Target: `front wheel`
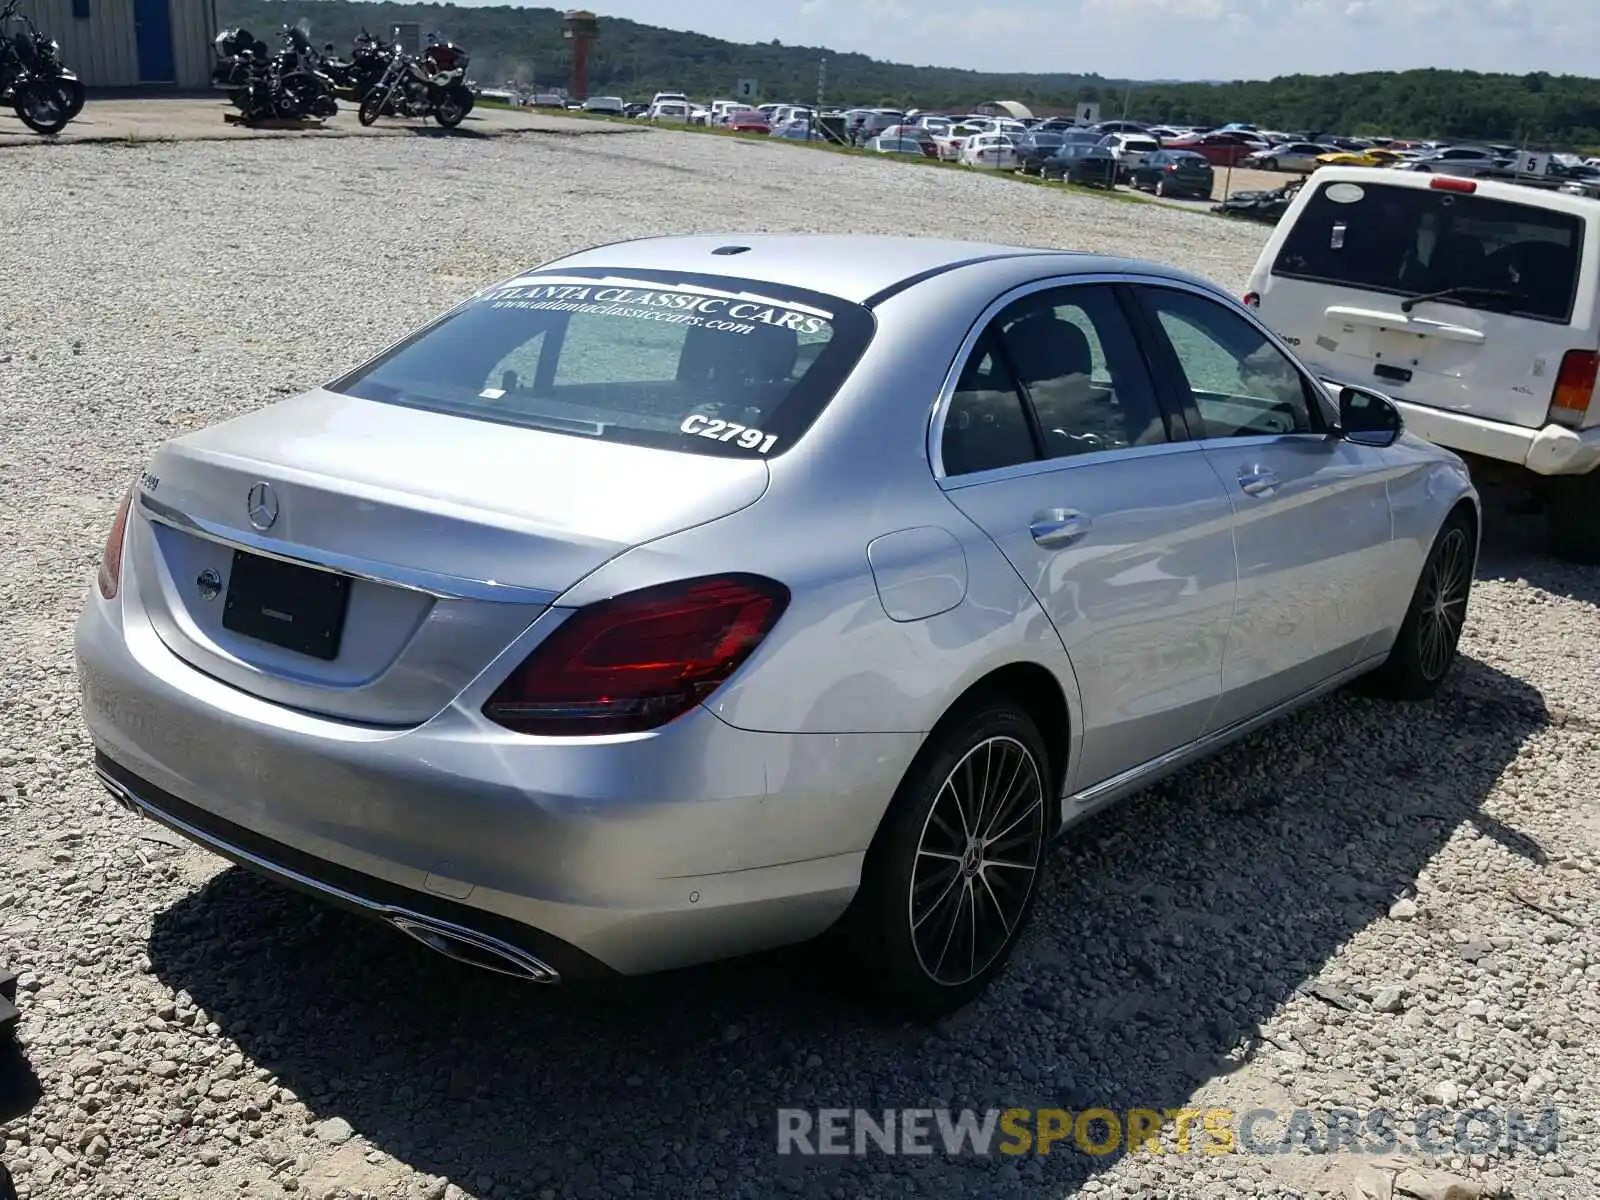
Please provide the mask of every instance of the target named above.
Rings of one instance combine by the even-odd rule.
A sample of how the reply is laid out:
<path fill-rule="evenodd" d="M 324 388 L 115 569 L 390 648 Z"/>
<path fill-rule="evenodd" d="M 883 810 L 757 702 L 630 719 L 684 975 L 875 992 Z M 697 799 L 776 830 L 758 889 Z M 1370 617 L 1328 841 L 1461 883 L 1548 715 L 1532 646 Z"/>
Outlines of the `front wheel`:
<path fill-rule="evenodd" d="M 53 81 L 34 79 L 18 86 L 15 93 L 13 107 L 19 118 L 31 129 L 43 135 L 53 135 L 65 127 L 70 118 Z"/>
<path fill-rule="evenodd" d="M 73 78 L 59 78 L 55 81 L 57 90 L 69 122 L 77 117 L 82 111 L 86 98 L 86 88 L 80 80 Z"/>
<path fill-rule="evenodd" d="M 866 858 L 861 887 L 845 919 L 846 935 L 873 991 L 898 1010 L 926 1018 L 951 1011 L 977 997 L 1003 968 L 1031 914 L 1052 825 L 1049 759 L 1035 722 L 1009 700 L 995 700 L 979 705 L 932 737 L 911 767 L 891 803 Z"/>
<path fill-rule="evenodd" d="M 358 110 L 358 120 L 362 126 L 372 126 L 382 113 L 382 101 L 375 91 L 363 99 Z"/>
<path fill-rule="evenodd" d="M 1436 536 L 1413 593 L 1411 603 L 1389 655 L 1382 666 L 1362 679 L 1363 690 L 1373 695 L 1394 700 L 1424 700 L 1433 696 L 1440 688 L 1456 656 L 1458 643 L 1465 621 L 1475 566 L 1474 525 L 1466 515 L 1457 511 L 1448 518 Z"/>
<path fill-rule="evenodd" d="M 1169 189 L 1165 179 L 1159 179 L 1155 185 L 1154 192 L 1157 197 L 1166 198 L 1169 194 Z"/>
<path fill-rule="evenodd" d="M 471 94 L 464 87 L 454 86 L 445 90 L 435 103 L 433 114 L 437 123 L 444 128 L 454 128 L 462 122 L 471 106 Z"/>
<path fill-rule="evenodd" d="M 1269 158 L 1262 161 L 1262 168 L 1268 171 L 1277 171 L 1279 166 L 1278 161 L 1273 158 Z"/>

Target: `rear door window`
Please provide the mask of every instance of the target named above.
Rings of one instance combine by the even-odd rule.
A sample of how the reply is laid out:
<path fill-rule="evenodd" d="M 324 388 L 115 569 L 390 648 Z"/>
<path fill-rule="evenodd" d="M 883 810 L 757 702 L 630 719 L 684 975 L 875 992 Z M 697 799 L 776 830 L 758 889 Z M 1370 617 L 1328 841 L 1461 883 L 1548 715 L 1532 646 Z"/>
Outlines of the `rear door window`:
<path fill-rule="evenodd" d="M 768 457 L 782 453 L 805 433 L 850 373 L 872 335 L 874 320 L 865 308 L 819 293 L 711 276 L 612 275 L 598 271 L 573 274 L 536 272 L 480 294 L 329 388 L 359 398 L 567 434 L 703 454 Z"/>
<path fill-rule="evenodd" d="M 1403 296 L 1453 292 L 1439 297 L 1437 303 L 1460 305 L 1564 324 L 1570 320 L 1577 290 L 1585 221 L 1567 212 L 1467 193 L 1374 184 L 1327 183 L 1319 185 L 1287 236 L 1271 271 L 1277 277 L 1317 281 Z"/>

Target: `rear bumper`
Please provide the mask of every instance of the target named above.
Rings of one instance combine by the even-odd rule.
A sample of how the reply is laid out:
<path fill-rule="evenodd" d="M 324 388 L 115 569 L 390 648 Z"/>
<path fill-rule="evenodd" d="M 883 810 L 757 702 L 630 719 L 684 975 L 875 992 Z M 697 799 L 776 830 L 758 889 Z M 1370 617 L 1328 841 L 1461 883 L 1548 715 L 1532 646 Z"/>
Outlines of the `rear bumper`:
<path fill-rule="evenodd" d="M 1542 476 L 1586 474 L 1600 466 L 1600 427 L 1577 431 L 1553 424 L 1534 429 L 1419 405 L 1395 398 L 1409 430 L 1423 439 L 1455 451 L 1516 464 Z"/>
<path fill-rule="evenodd" d="M 471 694 L 421 726 L 403 731 L 358 726 L 269 704 L 197 671 L 170 653 L 138 610 L 91 594 L 78 623 L 75 645 L 84 711 L 102 777 L 124 803 L 250 869 L 385 920 L 413 913 L 517 948 L 564 978 L 668 969 L 799 941 L 822 931 L 842 913 L 858 886 L 864 850 L 920 739 L 915 735 L 784 735 L 737 730 L 700 708 L 656 733 L 592 739 L 534 739 L 512 734 L 483 719 Z"/>

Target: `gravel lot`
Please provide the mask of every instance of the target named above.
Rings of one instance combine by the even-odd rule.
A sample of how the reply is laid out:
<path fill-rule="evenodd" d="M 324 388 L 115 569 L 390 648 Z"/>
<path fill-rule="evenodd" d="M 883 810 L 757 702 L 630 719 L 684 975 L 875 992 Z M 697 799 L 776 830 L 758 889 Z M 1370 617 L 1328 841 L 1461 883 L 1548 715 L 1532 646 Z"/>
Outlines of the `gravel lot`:
<path fill-rule="evenodd" d="M 1600 1018 L 1600 821 L 1592 786 L 1600 774 L 1600 572 L 1561 568 L 1528 552 L 1539 540 L 1511 516 L 1495 523 L 1454 682 L 1434 705 L 1403 710 L 1341 695 L 1082 827 L 1056 857 L 1032 935 L 987 1000 L 931 1029 L 874 1023 L 805 951 L 598 989 L 537 992 L 433 958 L 396 936 L 261 883 L 116 810 L 93 781 L 78 716 L 69 634 L 119 492 L 160 440 L 313 384 L 489 279 L 571 248 L 635 235 L 701 229 L 845 229 L 976 235 L 1158 257 L 1240 288 L 1264 233 L 1248 225 L 976 177 L 685 134 L 603 138 L 409 139 L 36 148 L 6 152 L 0 178 L 0 545 L 0 958 L 22 968 L 23 1042 L 36 1079 L 18 1068 L 4 1109 L 0 1152 L 28 1197 L 196 1198 L 336 1194 L 459 1200 L 568 1196 L 1389 1196 L 1396 1179 L 1416 1196 L 1597 1196 Z M 804 1159 L 774 1154 L 778 1106 L 1205 1106 L 1238 1108 L 1489 1109 L 1559 1107 L 1562 1146 L 1437 1158 L 1340 1154 L 1087 1156 L 1060 1145 L 1049 1157 Z"/>

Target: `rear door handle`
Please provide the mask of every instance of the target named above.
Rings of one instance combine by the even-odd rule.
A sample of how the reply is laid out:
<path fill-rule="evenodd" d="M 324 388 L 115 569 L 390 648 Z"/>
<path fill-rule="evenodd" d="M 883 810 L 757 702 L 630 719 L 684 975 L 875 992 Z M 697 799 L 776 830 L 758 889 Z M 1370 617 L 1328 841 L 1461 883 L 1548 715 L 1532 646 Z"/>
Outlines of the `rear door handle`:
<path fill-rule="evenodd" d="M 1272 494 L 1280 484 L 1279 476 L 1269 469 L 1259 466 L 1250 466 L 1241 469 L 1238 475 L 1238 481 L 1242 491 L 1251 496 L 1266 496 Z"/>
<path fill-rule="evenodd" d="M 1065 546 L 1081 538 L 1088 533 L 1093 524 L 1090 517 L 1077 510 L 1058 508 L 1045 510 L 1036 513 L 1028 528 L 1034 541 L 1043 548 L 1056 548 Z"/>

